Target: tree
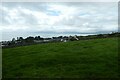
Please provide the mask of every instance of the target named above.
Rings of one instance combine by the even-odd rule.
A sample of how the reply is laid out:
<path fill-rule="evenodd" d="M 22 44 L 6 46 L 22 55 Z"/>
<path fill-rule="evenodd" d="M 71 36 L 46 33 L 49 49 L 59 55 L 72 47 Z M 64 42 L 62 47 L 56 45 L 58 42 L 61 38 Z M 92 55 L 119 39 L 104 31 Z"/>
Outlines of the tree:
<path fill-rule="evenodd" d="M 23 37 L 19 37 L 19 40 L 22 41 L 23 39 Z"/>
<path fill-rule="evenodd" d="M 38 40 L 39 39 L 42 37 L 38 36 Z"/>
<path fill-rule="evenodd" d="M 35 40 L 39 40 L 38 35 L 37 37 L 36 35 Z"/>
<path fill-rule="evenodd" d="M 11 45 L 15 44 L 15 40 L 16 41 L 14 37 L 11 42 L 8 44 Z"/>
<path fill-rule="evenodd" d="M 40 38 L 39 40 L 44 40 L 44 38 Z"/>
<path fill-rule="evenodd" d="M 57 39 L 57 37 L 52 37 L 52 39 Z"/>
<path fill-rule="evenodd" d="M 12 42 L 15 42 L 15 38 L 14 39 L 13 37 Z"/>
<path fill-rule="evenodd" d="M 60 38 L 64 38 L 61 36 L 57 37 Z"/>
<path fill-rule="evenodd" d="M 24 40 L 23 37 L 17 37 L 17 41 L 23 41 Z"/>
<path fill-rule="evenodd" d="M 76 39 L 74 37 L 70 36 L 69 39 L 71 41 L 75 41 Z"/>
<path fill-rule="evenodd" d="M 97 36 L 98 38 L 103 37 L 103 34 L 98 34 Z"/>
<path fill-rule="evenodd" d="M 29 36 L 30 37 L 28 37 L 24 40 L 27 42 L 31 42 L 29 43 L 34 42 L 34 37 Z"/>
<path fill-rule="evenodd" d="M 37 36 L 36 35 L 35 40 L 43 40 L 45 39 L 39 36 Z"/>

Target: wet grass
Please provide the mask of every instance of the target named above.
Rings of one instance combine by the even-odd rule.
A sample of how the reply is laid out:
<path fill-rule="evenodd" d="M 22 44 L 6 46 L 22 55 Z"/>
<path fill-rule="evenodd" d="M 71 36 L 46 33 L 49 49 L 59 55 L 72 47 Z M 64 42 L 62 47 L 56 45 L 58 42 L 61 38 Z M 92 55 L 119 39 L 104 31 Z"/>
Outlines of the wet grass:
<path fill-rule="evenodd" d="M 42 44 L 27 46 L 13 48 L 3 49 L 3 78 L 15 78 L 13 77 L 20 78 L 29 78 L 33 77 L 34 78 L 38 77 L 43 78 L 117 78 L 118 76 L 118 39 L 116 38 L 105 38 L 105 39 L 85 40 L 68 42 L 64 43 L 54 43 Z"/>

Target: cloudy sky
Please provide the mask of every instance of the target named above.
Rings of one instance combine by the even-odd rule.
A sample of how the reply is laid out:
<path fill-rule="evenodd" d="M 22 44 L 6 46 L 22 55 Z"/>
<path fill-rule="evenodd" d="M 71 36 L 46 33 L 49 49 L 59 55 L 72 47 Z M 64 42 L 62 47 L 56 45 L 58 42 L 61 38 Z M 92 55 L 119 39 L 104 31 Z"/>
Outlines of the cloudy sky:
<path fill-rule="evenodd" d="M 2 21 L 0 21 L 0 31 L 5 32 L 35 32 L 39 33 L 39 32 L 51 34 L 49 33 L 68 33 L 66 34 L 72 33 L 76 34 L 77 33 L 83 34 L 89 33 L 87 34 L 102 33 L 106 33 L 119 30 L 118 29 L 118 25 L 117 21 L 118 17 L 118 3 L 110 2 L 87 2 L 62 2 L 58 3 L 52 2 L 54 3 L 32 2 L 25 2 L 21 3 L 12 2 L 8 2 L 0 4 L 0 16 L 1 14 L 0 18 L 2 18 Z"/>

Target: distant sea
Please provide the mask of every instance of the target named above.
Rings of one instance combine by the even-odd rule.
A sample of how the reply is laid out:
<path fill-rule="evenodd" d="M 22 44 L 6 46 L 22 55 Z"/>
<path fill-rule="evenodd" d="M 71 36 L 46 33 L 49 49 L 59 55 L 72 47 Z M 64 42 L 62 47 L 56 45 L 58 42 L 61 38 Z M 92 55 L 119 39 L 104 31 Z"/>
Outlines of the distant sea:
<path fill-rule="evenodd" d="M 0 41 L 8 41 L 12 40 L 12 38 L 18 39 L 17 38 L 17 37 L 21 37 L 25 38 L 31 36 L 35 37 L 36 36 L 40 36 L 44 38 L 48 38 L 49 36 L 49 38 L 53 37 L 64 36 L 71 36 L 69 35 L 73 36 L 76 35 L 80 36 L 93 35 L 95 34 L 85 34 L 71 33 L 43 33 L 29 32 L 3 32 L 2 35 L 2 39 Z"/>

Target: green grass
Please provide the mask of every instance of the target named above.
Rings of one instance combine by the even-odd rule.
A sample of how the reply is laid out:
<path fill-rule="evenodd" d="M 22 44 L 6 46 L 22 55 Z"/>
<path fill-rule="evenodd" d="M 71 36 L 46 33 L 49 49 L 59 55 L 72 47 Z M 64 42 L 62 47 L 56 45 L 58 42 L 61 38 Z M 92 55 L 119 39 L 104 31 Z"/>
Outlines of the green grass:
<path fill-rule="evenodd" d="M 63 43 L 54 43 L 42 44 L 27 46 L 18 47 L 14 48 L 3 49 L 3 78 L 12 78 L 16 77 L 25 78 L 29 78 L 33 77 L 33 78 L 37 77 L 44 78 L 117 78 L 118 76 L 118 39 L 116 38 L 108 38 L 104 39 L 86 40 L 79 41 L 75 41 Z"/>

